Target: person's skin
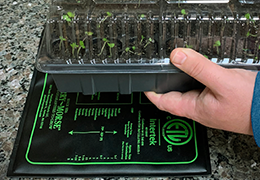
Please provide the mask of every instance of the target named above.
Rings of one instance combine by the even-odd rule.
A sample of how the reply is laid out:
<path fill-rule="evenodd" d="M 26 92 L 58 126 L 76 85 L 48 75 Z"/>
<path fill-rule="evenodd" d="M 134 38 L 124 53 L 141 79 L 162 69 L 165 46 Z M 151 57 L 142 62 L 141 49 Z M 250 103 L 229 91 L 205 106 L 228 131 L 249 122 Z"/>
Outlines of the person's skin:
<path fill-rule="evenodd" d="M 144 92 L 150 101 L 156 105 L 159 109 L 175 115 L 192 119 L 206 126 L 219 129 L 245 134 L 253 135 L 251 124 L 251 116 L 250 118 L 251 107 L 254 85 L 257 72 L 254 72 L 241 69 L 226 69 L 210 61 L 200 54 L 191 49 L 183 48 L 178 48 L 173 51 L 170 56 L 171 61 L 175 66 L 196 79 L 206 86 L 206 88 L 202 90 L 194 90 L 183 93 L 174 91 L 164 94 L 157 94 L 153 92 Z"/>

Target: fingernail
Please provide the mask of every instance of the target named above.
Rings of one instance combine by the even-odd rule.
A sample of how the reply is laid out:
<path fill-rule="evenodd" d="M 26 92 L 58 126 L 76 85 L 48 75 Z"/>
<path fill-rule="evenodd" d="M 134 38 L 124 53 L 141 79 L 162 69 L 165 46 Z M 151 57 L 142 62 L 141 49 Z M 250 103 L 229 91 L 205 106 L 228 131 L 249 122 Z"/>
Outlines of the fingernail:
<path fill-rule="evenodd" d="M 181 51 L 178 51 L 174 56 L 172 60 L 172 63 L 178 65 L 182 65 L 185 61 L 187 59 L 187 55 Z"/>

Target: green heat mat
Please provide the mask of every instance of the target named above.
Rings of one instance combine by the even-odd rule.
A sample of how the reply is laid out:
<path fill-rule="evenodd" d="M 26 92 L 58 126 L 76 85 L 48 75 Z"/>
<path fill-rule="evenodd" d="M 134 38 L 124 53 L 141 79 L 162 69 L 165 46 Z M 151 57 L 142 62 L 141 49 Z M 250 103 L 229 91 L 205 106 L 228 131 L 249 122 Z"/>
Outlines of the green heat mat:
<path fill-rule="evenodd" d="M 80 93 L 61 93 L 57 89 L 51 75 L 42 73 L 35 71 L 14 147 L 8 171 L 8 176 L 37 177 L 123 177 L 140 176 L 144 177 L 161 176 L 182 176 L 205 175 L 210 173 L 210 164 L 206 131 L 205 127 L 185 118 L 177 117 L 168 113 L 160 111 L 152 104 L 149 101 L 142 92 L 137 92 L 121 96 L 118 92 L 100 93 L 93 95 L 84 95 Z"/>

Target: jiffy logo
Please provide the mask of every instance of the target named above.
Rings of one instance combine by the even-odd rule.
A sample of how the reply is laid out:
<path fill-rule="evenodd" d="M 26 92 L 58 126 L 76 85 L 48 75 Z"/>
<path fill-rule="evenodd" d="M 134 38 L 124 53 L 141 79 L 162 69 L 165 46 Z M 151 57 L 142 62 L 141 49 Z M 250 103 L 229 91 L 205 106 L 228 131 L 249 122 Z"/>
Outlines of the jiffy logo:
<path fill-rule="evenodd" d="M 173 119 L 164 124 L 162 131 L 162 134 L 164 138 L 169 144 L 174 145 L 184 145 L 188 143 L 191 139 L 193 135 L 193 132 L 191 127 L 187 122 L 180 119 Z M 170 117 L 167 117 L 167 119 L 170 119 Z"/>

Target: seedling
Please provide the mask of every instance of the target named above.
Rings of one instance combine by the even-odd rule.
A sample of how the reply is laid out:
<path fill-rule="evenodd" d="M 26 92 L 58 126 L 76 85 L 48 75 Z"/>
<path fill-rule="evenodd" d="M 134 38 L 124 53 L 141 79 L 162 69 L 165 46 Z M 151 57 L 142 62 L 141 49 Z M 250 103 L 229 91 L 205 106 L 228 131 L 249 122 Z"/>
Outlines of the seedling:
<path fill-rule="evenodd" d="M 109 42 L 106 38 L 103 38 L 104 43 L 101 49 L 101 52 L 97 55 L 100 56 L 102 54 L 106 44 Z"/>
<path fill-rule="evenodd" d="M 150 43 L 154 43 L 154 40 L 151 38 L 149 38 L 148 41 L 144 47 L 145 49 Z"/>
<path fill-rule="evenodd" d="M 206 55 L 202 55 L 205 57 L 208 59 L 208 56 Z"/>
<path fill-rule="evenodd" d="M 84 42 L 88 36 L 92 36 L 93 34 L 93 32 L 87 31 L 85 33 L 86 35 L 82 41 Z"/>
<path fill-rule="evenodd" d="M 70 12 L 66 12 L 68 13 L 62 16 L 64 20 L 68 22 L 69 26 L 70 24 L 70 23 L 75 16 L 75 14 L 69 11 Z"/>
<path fill-rule="evenodd" d="M 106 17 L 102 19 L 101 22 L 102 24 L 107 18 L 112 16 L 112 13 L 108 12 L 105 13 L 108 15 L 104 16 Z M 100 25 L 99 26 L 100 28 Z"/>
<path fill-rule="evenodd" d="M 64 40 L 65 41 L 66 41 L 65 37 L 64 39 L 63 36 L 61 36 L 59 37 L 60 41 L 59 46 L 59 50 L 61 50 L 61 46 Z"/>
<path fill-rule="evenodd" d="M 133 54 L 137 54 L 136 53 L 132 51 L 128 46 L 125 50 L 127 52 L 129 52 Z M 132 46 L 132 48 L 135 52 L 136 47 L 134 46 Z"/>
<path fill-rule="evenodd" d="M 181 12 L 182 15 L 187 15 L 186 10 L 184 9 L 182 9 Z"/>
<path fill-rule="evenodd" d="M 73 57 L 75 57 L 74 53 L 76 48 L 80 47 L 75 43 L 73 43 L 69 45 L 72 47 L 72 53 Z"/>
<path fill-rule="evenodd" d="M 109 57 L 113 56 L 112 55 L 112 51 L 111 50 L 115 45 L 116 44 L 107 42 L 108 46 L 109 46 L 110 56 Z"/>
<path fill-rule="evenodd" d="M 145 16 L 146 15 L 142 14 L 141 13 L 140 18 L 144 18 Z"/>
<path fill-rule="evenodd" d="M 253 37 L 257 37 L 257 35 L 254 35 L 252 34 L 248 31 L 246 35 L 247 37 L 252 36 Z"/>
<path fill-rule="evenodd" d="M 193 47 L 194 46 L 190 45 L 185 44 L 186 48 L 188 48 L 192 49 Z"/>
<path fill-rule="evenodd" d="M 85 49 L 84 41 L 80 41 L 79 44 L 80 45 L 77 52 L 77 55 L 79 55 L 79 53 L 82 47 L 82 49 Z"/>
<path fill-rule="evenodd" d="M 217 54 L 219 54 L 219 48 L 221 45 L 221 43 L 218 39 L 213 46 L 214 48 L 215 46 L 217 50 Z"/>
<path fill-rule="evenodd" d="M 259 51 L 260 49 L 260 44 L 258 47 Z"/>
<path fill-rule="evenodd" d="M 142 34 L 141 37 L 140 45 L 141 43 L 142 45 L 142 43 L 145 38 Z"/>
<path fill-rule="evenodd" d="M 254 21 L 248 12 L 246 15 L 245 13 L 245 17 L 247 20 L 247 25 L 249 21 L 253 22 L 254 27 L 255 25 L 255 19 Z"/>

